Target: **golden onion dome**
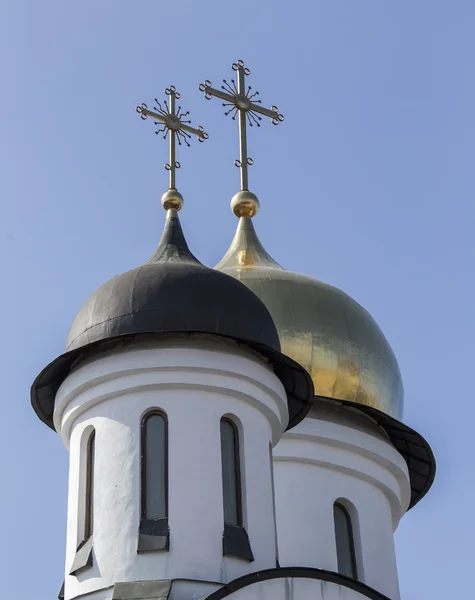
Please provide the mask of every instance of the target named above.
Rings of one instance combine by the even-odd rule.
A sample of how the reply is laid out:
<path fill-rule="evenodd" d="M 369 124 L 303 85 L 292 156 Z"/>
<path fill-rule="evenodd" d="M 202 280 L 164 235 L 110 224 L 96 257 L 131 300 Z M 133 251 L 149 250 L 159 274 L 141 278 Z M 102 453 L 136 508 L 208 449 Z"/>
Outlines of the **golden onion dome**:
<path fill-rule="evenodd" d="M 387 340 L 372 316 L 360 305 L 344 292 L 319 280 L 283 269 L 264 249 L 257 236 L 250 216 L 241 216 L 235 237 L 227 253 L 215 268 L 237 278 L 250 288 L 266 305 L 273 318 L 279 334 L 282 351 L 302 365 L 311 375 L 315 388 L 315 395 L 346 401 L 351 401 L 376 408 L 400 420 L 403 410 L 403 388 L 397 360 Z"/>

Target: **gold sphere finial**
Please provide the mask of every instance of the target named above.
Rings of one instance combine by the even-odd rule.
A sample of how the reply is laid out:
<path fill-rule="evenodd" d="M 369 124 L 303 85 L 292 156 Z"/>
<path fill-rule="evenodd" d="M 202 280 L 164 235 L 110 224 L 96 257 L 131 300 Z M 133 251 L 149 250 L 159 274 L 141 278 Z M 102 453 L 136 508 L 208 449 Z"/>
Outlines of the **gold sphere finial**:
<path fill-rule="evenodd" d="M 161 200 L 162 205 L 165 210 L 174 209 L 178 211 L 182 208 L 184 202 L 183 197 L 175 188 L 171 188 L 165 192 L 162 197 Z"/>
<path fill-rule="evenodd" d="M 243 217 L 252 217 L 258 212 L 260 204 L 256 195 L 248 190 L 242 190 L 233 196 L 230 205 L 233 212 L 238 218 Z"/>

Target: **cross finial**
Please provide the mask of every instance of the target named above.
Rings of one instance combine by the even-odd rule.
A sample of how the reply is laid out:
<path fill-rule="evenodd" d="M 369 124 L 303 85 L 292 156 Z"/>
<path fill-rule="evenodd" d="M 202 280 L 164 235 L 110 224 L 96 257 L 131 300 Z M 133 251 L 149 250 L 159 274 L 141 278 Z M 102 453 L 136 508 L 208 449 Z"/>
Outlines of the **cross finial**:
<path fill-rule="evenodd" d="M 163 138 L 169 137 L 169 162 L 165 164 L 165 168 L 169 173 L 169 189 L 162 198 L 162 204 L 166 210 L 173 208 L 179 211 L 183 203 L 183 198 L 176 188 L 176 170 L 181 167 L 180 163 L 176 160 L 176 140 L 180 146 L 183 142 L 188 146 L 190 146 L 189 140 L 192 134 L 197 136 L 201 143 L 209 137 L 202 126 L 194 128 L 189 125 L 192 121 L 184 119 L 189 115 L 189 111 L 183 113 L 180 105 L 176 110 L 176 102 L 181 96 L 173 85 L 165 89 L 165 93 L 169 98 L 169 104 L 166 99 L 163 103 L 165 108 L 162 108 L 162 104 L 155 98 L 155 102 L 154 111 L 149 110 L 146 104 L 143 103 L 135 108 L 144 121 L 150 116 L 154 121 L 154 125 L 162 125 L 162 127 L 155 131 L 156 134 L 164 133 Z"/>
<path fill-rule="evenodd" d="M 239 60 L 231 66 L 237 74 L 237 82 L 232 78 L 229 83 L 225 78 L 220 90 L 213 88 L 212 83 L 208 80 L 198 86 L 204 94 L 206 99 L 210 100 L 213 96 L 224 100 L 223 106 L 227 108 L 225 115 L 231 114 L 234 121 L 239 114 L 240 158 L 235 161 L 235 165 L 240 168 L 241 180 L 241 192 L 234 197 L 231 203 L 236 216 L 252 216 L 257 212 L 259 205 L 257 197 L 249 191 L 248 176 L 248 166 L 252 166 L 253 160 L 247 155 L 247 133 L 246 128 L 247 124 L 260 127 L 261 115 L 271 118 L 273 124 L 277 125 L 285 119 L 274 105 L 270 110 L 261 106 L 261 100 L 256 98 L 260 92 L 252 92 L 251 86 L 246 86 L 246 76 L 250 75 L 250 69 L 245 66 L 243 61 Z"/>

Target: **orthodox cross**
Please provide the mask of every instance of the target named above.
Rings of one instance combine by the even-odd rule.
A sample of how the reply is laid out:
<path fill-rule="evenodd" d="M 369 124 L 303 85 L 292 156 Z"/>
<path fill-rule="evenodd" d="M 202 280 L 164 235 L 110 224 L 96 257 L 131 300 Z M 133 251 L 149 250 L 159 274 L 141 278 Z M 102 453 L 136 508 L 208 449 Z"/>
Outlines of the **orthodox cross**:
<path fill-rule="evenodd" d="M 192 121 L 183 119 L 189 115 L 189 111 L 182 113 L 180 105 L 176 111 L 176 101 L 181 97 L 174 86 L 165 89 L 165 93 L 169 98 L 169 105 L 166 99 L 163 103 L 166 109 L 163 109 L 161 104 L 155 97 L 155 102 L 154 111 L 149 110 L 146 104 L 143 103 L 135 109 L 145 121 L 149 116 L 154 120 L 154 124 L 164 126 L 155 131 L 155 134 L 164 133 L 163 138 L 166 139 L 169 135 L 169 162 L 165 164 L 165 168 L 169 173 L 169 186 L 172 190 L 176 189 L 176 169 L 179 169 L 181 165 L 176 159 L 176 140 L 180 146 L 183 142 L 190 147 L 189 139 L 195 134 L 201 143 L 209 137 L 202 126 L 194 128 L 189 125 Z"/>
<path fill-rule="evenodd" d="M 213 88 L 211 82 L 207 80 L 198 87 L 204 94 L 206 99 L 210 100 L 213 96 L 224 100 L 223 107 L 231 107 L 225 112 L 225 116 L 231 113 L 234 121 L 239 112 L 239 119 L 240 159 L 235 161 L 235 165 L 240 168 L 241 176 L 241 190 L 248 190 L 248 166 L 252 165 L 253 161 L 247 154 L 247 137 L 246 126 L 248 122 L 250 126 L 256 125 L 260 127 L 261 115 L 271 118 L 273 124 L 277 125 L 284 120 L 284 116 L 278 112 L 278 108 L 274 106 L 270 109 L 260 106 L 261 100 L 254 99 L 260 92 L 251 93 L 251 86 L 246 87 L 245 77 L 251 74 L 250 69 L 245 67 L 244 61 L 240 60 L 232 64 L 232 69 L 237 72 L 237 85 L 233 78 L 230 83 L 224 79 L 220 90 Z"/>

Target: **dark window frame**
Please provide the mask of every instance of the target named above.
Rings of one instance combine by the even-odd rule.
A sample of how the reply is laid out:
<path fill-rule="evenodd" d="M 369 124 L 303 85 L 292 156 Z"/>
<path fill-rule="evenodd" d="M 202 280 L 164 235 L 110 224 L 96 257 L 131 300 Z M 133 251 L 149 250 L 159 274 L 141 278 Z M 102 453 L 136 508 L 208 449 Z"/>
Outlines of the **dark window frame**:
<path fill-rule="evenodd" d="M 252 562 L 254 559 L 248 535 L 244 525 L 242 476 L 241 467 L 241 455 L 240 432 L 238 426 L 234 420 L 229 416 L 225 416 L 220 419 L 220 440 L 221 462 L 222 489 L 224 526 L 223 535 L 223 555 L 236 557 Z M 233 432 L 233 461 L 235 474 L 236 488 L 236 519 L 237 523 L 228 523 L 225 519 L 225 496 L 223 470 L 223 466 L 222 423 L 230 424 Z"/>
<path fill-rule="evenodd" d="M 89 435 L 86 447 L 86 469 L 85 492 L 84 534 L 83 541 L 87 540 L 93 535 L 94 525 L 94 479 L 95 475 L 96 433 L 94 428 Z"/>
<path fill-rule="evenodd" d="M 140 478 L 141 500 L 141 510 L 140 512 L 142 520 L 149 520 L 147 513 L 147 421 L 153 416 L 160 416 L 164 421 L 165 426 L 164 447 L 164 467 L 165 509 L 165 514 L 164 518 L 168 518 L 169 500 L 169 484 L 168 445 L 168 418 L 165 412 L 159 409 L 153 409 L 148 411 L 143 415 L 141 423 L 141 474 Z"/>
<path fill-rule="evenodd" d="M 341 502 L 337 501 L 333 503 L 333 512 L 337 557 L 337 567 L 339 573 L 353 579 L 358 580 L 358 568 L 356 554 L 356 549 L 353 528 L 352 518 L 348 509 Z M 351 574 L 344 573 L 342 572 L 338 555 L 339 539 L 338 540 L 335 512 L 336 508 L 340 509 L 344 515 L 346 524 L 350 554 Z"/>
<path fill-rule="evenodd" d="M 95 481 L 96 438 L 96 431 L 94 427 L 89 433 L 85 446 L 85 457 L 86 465 L 85 469 L 84 486 L 82 491 L 85 504 L 83 520 L 82 524 L 83 530 L 82 540 L 77 547 L 71 568 L 70 574 L 75 576 L 86 568 L 92 567 L 93 563 L 93 544 L 94 522 L 94 503 Z M 81 456 L 81 461 L 83 460 L 83 456 Z"/>
<path fill-rule="evenodd" d="M 169 424 L 167 415 L 162 409 L 154 408 L 145 412 L 141 419 L 140 430 L 140 521 L 138 535 L 138 544 L 137 551 L 142 552 L 160 550 L 169 550 L 169 527 L 168 522 L 169 504 Z M 155 519 L 149 519 L 147 512 L 147 422 L 150 417 L 159 415 L 164 421 L 164 500 L 165 516 Z"/>
<path fill-rule="evenodd" d="M 227 523 L 225 520 L 225 524 L 237 527 L 243 527 L 243 512 L 242 489 L 241 464 L 240 451 L 241 452 L 239 431 L 235 422 L 230 417 L 223 417 L 220 421 L 220 440 L 222 444 L 222 437 L 221 424 L 226 423 L 230 425 L 233 431 L 233 441 L 234 467 L 236 483 L 236 495 L 237 523 Z M 224 504 L 225 500 L 224 493 L 224 478 L 223 481 L 223 513 L 224 511 Z M 223 461 L 222 445 L 221 447 L 221 461 Z"/>

